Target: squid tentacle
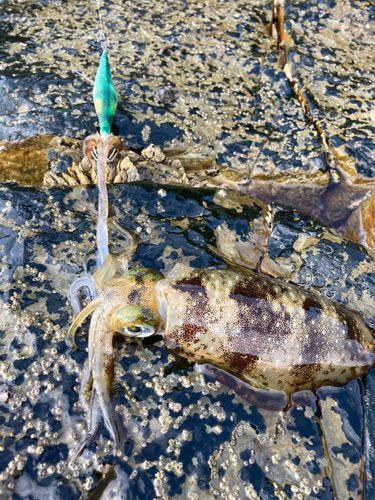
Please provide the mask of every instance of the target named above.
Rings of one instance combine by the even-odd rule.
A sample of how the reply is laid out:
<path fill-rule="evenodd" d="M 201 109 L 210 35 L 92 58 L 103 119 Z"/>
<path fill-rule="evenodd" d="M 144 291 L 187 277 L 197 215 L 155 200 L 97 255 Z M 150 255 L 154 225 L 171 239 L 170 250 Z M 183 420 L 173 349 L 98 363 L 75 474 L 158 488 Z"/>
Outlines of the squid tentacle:
<path fill-rule="evenodd" d="M 119 253 L 114 255 L 117 261 L 118 272 L 122 274 L 126 273 L 129 268 L 128 262 L 130 257 L 135 253 L 139 244 L 140 240 L 139 236 L 134 232 L 120 224 L 116 218 L 108 220 L 108 226 L 121 234 L 125 238 L 126 242 L 125 246 Z"/>
<path fill-rule="evenodd" d="M 109 254 L 105 259 L 102 265 L 95 273 L 93 278 L 93 282 L 96 289 L 100 292 L 104 290 L 105 286 L 109 284 L 109 283 L 116 275 L 118 267 L 118 263 L 116 257 L 111 254 Z"/>
<path fill-rule="evenodd" d="M 122 427 L 113 405 L 113 380 L 114 372 L 113 329 L 106 325 L 105 316 L 100 308 L 95 311 L 92 317 L 89 334 L 89 368 L 93 378 L 93 390 L 96 394 L 98 405 L 100 406 L 105 425 L 111 436 L 117 449 L 122 440 L 121 431 Z M 92 413 L 95 408 L 90 408 L 90 413 Z"/>
<path fill-rule="evenodd" d="M 137 234 L 124 227 L 116 220 L 108 220 L 108 226 L 118 231 L 126 240 L 126 245 L 122 251 L 117 254 L 108 254 L 100 268 L 94 273 L 93 281 L 95 289 L 99 291 L 103 291 L 105 286 L 109 285 L 112 279 L 117 278 L 121 279 L 121 278 L 128 270 L 128 259 L 137 249 L 139 242 L 139 238 Z"/>
<path fill-rule="evenodd" d="M 80 396 L 81 407 L 82 406 L 86 412 L 90 412 L 91 399 L 93 391 L 93 380 L 92 371 L 88 361 L 88 359 L 85 364 L 81 379 Z"/>
<path fill-rule="evenodd" d="M 106 186 L 106 181 L 105 177 L 106 171 L 106 164 L 108 156 L 109 146 L 109 133 L 97 134 L 97 173 L 98 181 L 97 183 L 99 192 L 98 203 L 98 211 L 97 232 L 96 236 L 98 253 L 97 256 L 97 267 L 100 268 L 109 252 L 108 245 L 108 231 L 107 227 L 108 211 L 108 196 Z"/>
<path fill-rule="evenodd" d="M 139 236 L 134 232 L 120 224 L 116 218 L 114 218 L 108 221 L 108 226 L 118 231 L 127 241 L 125 248 L 117 257 L 120 258 L 127 258 L 131 256 L 136 250 L 139 244 L 140 240 Z"/>
<path fill-rule="evenodd" d="M 83 310 L 82 305 L 78 295 L 78 291 L 83 288 L 87 288 L 89 292 L 91 300 L 95 298 L 98 294 L 95 288 L 92 276 L 84 276 L 74 281 L 70 288 L 69 293 L 69 300 L 76 316 Z"/>

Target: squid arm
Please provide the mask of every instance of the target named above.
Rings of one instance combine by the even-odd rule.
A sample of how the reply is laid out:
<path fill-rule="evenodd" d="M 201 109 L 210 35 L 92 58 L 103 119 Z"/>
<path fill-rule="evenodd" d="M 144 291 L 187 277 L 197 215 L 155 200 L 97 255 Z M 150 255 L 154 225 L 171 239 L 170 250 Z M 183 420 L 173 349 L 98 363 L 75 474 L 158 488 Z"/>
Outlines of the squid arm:
<path fill-rule="evenodd" d="M 78 349 L 75 339 L 77 329 L 82 323 L 99 305 L 101 300 L 100 296 L 98 296 L 87 305 L 79 314 L 75 319 L 70 327 L 67 335 L 66 340 L 67 345 L 75 349 Z"/>
<path fill-rule="evenodd" d="M 111 436 L 117 449 L 122 439 L 122 427 L 113 405 L 114 379 L 114 362 L 113 339 L 114 330 L 107 325 L 102 313 L 101 309 L 97 309 L 92 317 L 89 334 L 89 369 L 93 376 L 93 389 L 97 398 L 94 402 L 94 406 L 90 406 L 90 422 L 95 421 L 95 412 L 97 412 L 97 406 L 99 406 L 104 420 L 105 425 Z"/>
<path fill-rule="evenodd" d="M 99 433 L 102 421 L 102 413 L 97 397 L 96 392 L 93 390 L 91 393 L 91 397 L 89 415 L 88 431 L 86 436 L 82 440 L 78 446 L 76 453 L 73 459 L 74 460 L 78 459 L 81 455 L 87 446 L 88 446 L 95 440 Z"/>

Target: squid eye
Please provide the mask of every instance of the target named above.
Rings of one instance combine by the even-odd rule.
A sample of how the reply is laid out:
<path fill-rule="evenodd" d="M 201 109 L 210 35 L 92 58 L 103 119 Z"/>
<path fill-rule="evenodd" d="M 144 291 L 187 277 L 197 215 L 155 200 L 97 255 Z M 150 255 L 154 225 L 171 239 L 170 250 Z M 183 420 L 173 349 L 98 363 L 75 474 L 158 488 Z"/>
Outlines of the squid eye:
<path fill-rule="evenodd" d="M 140 333 L 142 331 L 142 327 L 138 326 L 133 326 L 135 327 L 128 327 L 126 328 L 128 332 L 133 333 Z"/>
<path fill-rule="evenodd" d="M 131 337 L 144 338 L 152 335 L 155 333 L 155 329 L 152 326 L 148 325 L 135 325 L 137 326 L 132 326 L 120 328 L 119 331 L 124 335 Z"/>

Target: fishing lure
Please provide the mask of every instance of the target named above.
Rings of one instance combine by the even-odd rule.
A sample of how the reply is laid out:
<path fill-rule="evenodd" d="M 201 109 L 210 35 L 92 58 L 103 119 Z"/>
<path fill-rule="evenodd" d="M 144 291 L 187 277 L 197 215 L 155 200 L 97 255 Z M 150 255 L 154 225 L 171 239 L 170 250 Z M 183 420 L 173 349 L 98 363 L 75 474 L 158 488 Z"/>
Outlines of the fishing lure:
<path fill-rule="evenodd" d="M 99 133 L 88 136 L 83 143 L 83 150 L 86 155 L 91 154 L 97 161 L 97 183 L 99 192 L 98 201 L 98 214 L 96 238 L 97 248 L 97 269 L 101 266 L 109 252 L 108 245 L 108 197 L 106 183 L 106 171 L 107 161 L 112 161 L 117 152 L 122 149 L 122 142 L 110 132 L 117 106 L 118 98 L 112 78 L 107 52 L 107 43 L 102 24 L 99 0 L 97 0 L 98 15 L 100 24 L 102 53 L 94 82 L 93 99 L 99 123 Z M 70 301 L 76 314 L 80 311 L 81 307 L 77 291 L 83 287 L 87 287 L 93 299 L 97 294 L 90 276 L 83 276 L 75 281 L 72 285 L 69 294 Z"/>
<path fill-rule="evenodd" d="M 166 346 L 180 355 L 199 363 L 207 363 L 233 374 L 239 379 L 264 392 L 263 396 L 270 398 L 277 392 L 279 410 L 285 406 L 290 395 L 305 388 L 315 390 L 324 385 L 342 385 L 368 371 L 375 363 L 375 341 L 361 315 L 322 297 L 318 293 L 249 271 L 244 275 L 227 270 L 196 269 L 178 263 L 167 277 L 152 269 L 136 269 L 123 271 L 121 258 L 109 254 L 94 276 L 94 284 L 99 294 L 76 318 L 68 332 L 68 342 L 75 346 L 74 338 L 77 328 L 89 314 L 93 313 L 89 331 L 89 357 L 81 392 L 81 402 L 89 415 L 88 434 L 78 448 L 77 457 L 99 432 L 102 416 L 117 449 L 121 441 L 121 425 L 113 403 L 114 369 L 113 336 L 116 331 L 127 337 L 143 338 L 154 334 L 163 335 Z M 130 243 L 126 258 L 135 250 L 136 246 L 131 235 L 127 238 Z"/>
<path fill-rule="evenodd" d="M 107 52 L 107 41 L 103 30 L 99 2 L 98 0 L 98 11 L 101 30 L 101 45 L 103 50 L 96 76 L 94 83 L 93 99 L 95 108 L 99 121 L 100 135 L 109 135 L 111 132 L 111 126 L 113 122 L 117 106 L 118 98 L 112 79 Z"/>

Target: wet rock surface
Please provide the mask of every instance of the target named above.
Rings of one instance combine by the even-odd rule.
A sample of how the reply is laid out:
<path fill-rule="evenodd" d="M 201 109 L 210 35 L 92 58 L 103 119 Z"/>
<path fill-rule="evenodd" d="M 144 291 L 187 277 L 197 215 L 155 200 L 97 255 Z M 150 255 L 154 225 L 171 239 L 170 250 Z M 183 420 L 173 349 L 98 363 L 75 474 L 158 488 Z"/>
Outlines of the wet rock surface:
<path fill-rule="evenodd" d="M 261 242 L 257 237 L 255 246 L 261 256 L 259 261 L 254 257 L 256 252 L 244 237 L 240 238 L 235 230 L 225 223 L 218 225 L 215 231 L 216 244 L 229 263 L 256 269 L 259 262 L 260 271 L 268 275 L 290 281 L 307 288 L 317 290 L 324 296 L 353 309 L 361 312 L 371 328 L 374 327 L 375 314 L 374 301 L 375 293 L 374 282 L 375 272 L 373 252 L 360 245 L 341 237 L 333 230 L 323 225 L 315 219 L 294 209 L 278 207 L 272 208 L 265 207 Z M 225 204 L 230 205 L 235 196 L 227 193 Z M 237 203 L 242 199 L 237 197 Z"/>
<path fill-rule="evenodd" d="M 289 2 L 285 14 L 290 60 L 311 108 L 345 163 L 350 188 L 328 191 L 330 217 L 322 208 L 322 198 L 332 178 L 320 137 L 312 127 L 280 66 L 276 40 L 267 33 L 272 9 L 256 1 L 185 3 L 135 2 L 125 5 L 119 0 L 104 6 L 103 19 L 109 42 L 109 57 L 121 97 L 113 130 L 136 155 L 153 143 L 181 164 L 191 185 L 232 188 L 293 207 L 276 208 L 220 192 L 174 190 L 167 187 L 116 186 L 111 189 L 111 204 L 121 223 L 140 232 L 143 241 L 132 263 L 168 271 L 179 258 L 197 267 L 224 264 L 214 249 L 217 245 L 233 266 L 244 265 L 303 285 L 362 312 L 369 326 L 374 327 L 374 254 L 347 241 L 297 209 L 340 222 L 337 206 L 345 210 L 373 188 L 374 58 L 375 11 L 370 2 L 353 0 Z M 70 460 L 86 425 L 78 400 L 80 377 L 86 357 L 86 335 L 79 336 L 79 353 L 68 353 L 63 339 L 73 316 L 66 293 L 82 267 L 84 257 L 94 249 L 96 189 L 33 190 L 4 185 L 0 192 L 1 271 L 0 280 L 1 302 L 0 475 L 3 498 L 228 498 L 373 498 L 375 481 L 374 428 L 375 381 L 373 372 L 345 387 L 322 389 L 316 402 L 311 394 L 296 395 L 291 409 L 285 414 L 257 410 L 165 348 L 160 340 L 128 343 L 117 338 L 116 387 L 119 407 L 128 432 L 123 453 L 113 458 L 106 430 L 75 464 Z M 37 184 L 48 167 L 60 176 L 82 159 L 70 144 L 61 144 L 62 137 L 82 139 L 97 127 L 90 86 L 70 71 L 72 65 L 93 79 L 100 55 L 98 24 L 94 2 L 23 2 L 2 1 L 0 17 L 0 97 L 0 163 L 4 179 Z M 146 165 L 137 174 L 127 162 L 126 180 L 155 179 L 155 165 L 162 166 L 157 179 L 170 183 L 171 171 L 146 157 Z M 13 145 L 6 142 L 31 139 L 29 158 L 15 174 L 24 152 L 11 158 Z M 121 246 L 121 239 L 112 234 L 111 239 Z"/>
<path fill-rule="evenodd" d="M 291 409 L 285 413 L 264 410 L 248 404 L 215 379 L 194 369 L 194 365 L 166 349 L 160 338 L 128 343 L 121 337 L 116 339 L 116 387 L 118 410 L 126 426 L 125 446 L 117 456 L 112 456 L 112 444 L 105 429 L 77 462 L 70 462 L 85 427 L 85 419 L 78 398 L 82 367 L 87 357 L 85 327 L 78 336 L 79 352 L 69 352 L 63 340 L 73 316 L 66 296 L 70 285 L 82 270 L 85 256 L 94 250 L 96 188 L 28 189 L 7 185 L 0 190 L 1 272 L 1 411 L 0 474 L 3 498 L 93 498 L 156 498 L 291 498 L 362 498 L 363 492 L 371 493 L 374 464 L 371 427 L 374 385 L 372 373 L 341 388 L 322 388 L 317 401 L 310 392 L 295 393 Z M 280 210 L 278 220 L 270 234 L 268 207 L 248 197 L 244 203 L 211 190 L 195 190 L 136 184 L 110 187 L 111 209 L 121 223 L 137 232 L 142 240 L 131 266 L 151 267 L 168 272 L 178 260 L 199 267 L 224 265 L 213 249 L 218 242 L 218 228 L 225 225 L 239 241 L 247 240 L 257 249 L 259 260 L 267 247 L 271 259 L 276 255 L 274 240 L 287 246 L 299 239 L 293 233 L 293 223 L 308 238 L 324 239 L 327 230 L 315 220 L 299 218 L 298 214 Z M 349 262 L 359 273 L 369 271 L 375 263 L 362 247 L 351 243 L 347 249 Z M 324 246 L 315 245 L 315 255 L 324 259 L 324 268 L 328 268 L 341 258 L 341 245 L 327 253 Z M 121 244 L 121 237 L 113 233 L 111 240 L 116 248 Z M 325 283 L 313 283 L 314 287 L 325 293 Z M 348 278 L 347 284 L 357 290 L 357 282 Z M 372 287 L 364 292 L 374 301 Z M 312 286 L 308 281 L 301 279 L 302 286 Z M 301 259 L 310 259 L 300 251 Z"/>
<path fill-rule="evenodd" d="M 277 43 L 267 28 L 271 18 L 271 7 L 257 1 L 219 2 L 203 4 L 168 3 L 129 4 L 125 10 L 122 2 L 118 0 L 104 6 L 102 15 L 108 39 L 110 62 L 120 96 L 113 132 L 123 137 L 128 148 L 143 148 L 152 143 L 162 148 L 189 150 L 197 154 L 211 147 L 216 162 L 226 174 L 218 179 L 222 184 L 227 177 L 229 183 L 248 176 L 260 182 L 275 179 L 280 183 L 323 185 L 328 183 L 326 156 L 319 136 L 307 119 L 285 73 L 278 64 Z M 45 133 L 82 139 L 96 129 L 96 118 L 92 103 L 91 86 L 70 70 L 72 66 L 93 80 L 100 55 L 98 24 L 94 2 L 78 1 L 73 4 L 34 2 L 24 0 L 21 11 L 13 2 L 3 1 L 0 22 L 5 33 L 11 24 L 12 31 L 1 48 L 1 73 L 0 98 L 5 110 L 0 120 L 0 136 L 8 140 L 17 140 Z M 373 12 L 367 2 L 310 2 L 287 3 L 285 15 L 285 28 L 288 34 L 289 57 L 301 87 L 305 88 L 312 115 L 318 117 L 332 144 L 341 154 L 355 182 L 373 178 L 373 147 L 370 138 L 373 132 L 373 87 L 374 63 L 372 53 L 375 24 Z"/>
<path fill-rule="evenodd" d="M 113 132 L 121 136 L 126 147 L 138 153 L 152 144 L 179 160 L 189 176 L 190 186 L 224 187 L 247 193 L 268 202 L 285 203 L 285 199 L 293 199 L 293 206 L 339 228 L 374 188 L 372 163 L 374 154 L 371 139 L 374 119 L 372 82 L 374 73 L 372 50 L 375 26 L 373 11 L 366 2 L 298 2 L 279 7 L 283 20 L 270 26 L 272 11 L 270 4 L 259 6 L 257 2 L 218 2 L 213 13 L 212 5 L 148 3 L 147 8 L 134 2 L 125 11 L 120 0 L 104 6 L 103 17 L 108 39 L 110 60 L 120 98 Z M 3 2 L 0 23 L 5 32 L 11 22 L 12 33 L 2 46 L 0 98 L 5 111 L 0 120 L 0 139 L 13 140 L 36 137 L 30 145 L 30 156 L 40 156 L 39 143 L 47 133 L 82 139 L 97 127 L 89 83 L 71 71 L 72 65 L 90 78 L 94 78 L 100 54 L 98 26 L 94 5 L 83 1 L 70 4 L 25 2 L 21 13 L 12 2 Z M 1 153 L 0 158 L 4 179 L 37 184 L 46 170 L 46 161 L 32 162 L 27 176 L 15 172 L 5 155 Z M 64 153 L 52 169 L 65 184 L 95 182 L 95 178 L 74 175 L 72 180 L 65 177 L 76 161 Z M 139 179 L 175 182 L 174 176 L 152 163 L 139 173 Z M 360 241 L 355 227 L 342 233 Z M 129 178 L 123 174 L 115 180 L 123 182 Z"/>

